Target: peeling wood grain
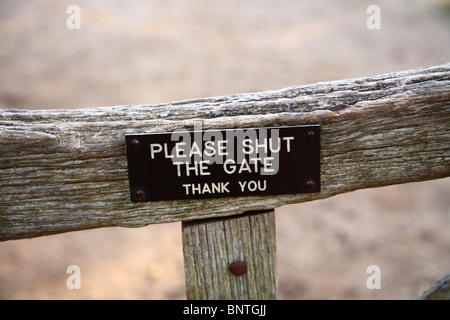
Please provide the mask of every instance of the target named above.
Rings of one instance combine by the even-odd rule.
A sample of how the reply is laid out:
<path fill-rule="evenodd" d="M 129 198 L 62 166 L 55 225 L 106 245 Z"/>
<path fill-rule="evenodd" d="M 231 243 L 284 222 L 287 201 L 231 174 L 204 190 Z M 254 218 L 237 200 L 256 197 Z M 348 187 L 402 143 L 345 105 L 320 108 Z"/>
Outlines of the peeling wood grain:
<path fill-rule="evenodd" d="M 446 177 L 450 175 L 450 63 L 444 65 L 393 73 L 371 77 L 318 83 L 262 92 L 183 101 L 157 105 L 122 106 L 68 110 L 0 110 L 0 240 L 27 238 L 64 232 L 111 226 L 138 227 L 150 224 L 228 216 L 250 211 L 271 209 L 286 204 L 321 199 L 358 189 Z M 312 124 L 321 124 L 321 193 L 309 194 L 137 203 L 130 203 L 124 134 L 160 132 L 168 132 L 180 129 L 192 129 L 200 121 L 204 129 L 215 129 Z"/>

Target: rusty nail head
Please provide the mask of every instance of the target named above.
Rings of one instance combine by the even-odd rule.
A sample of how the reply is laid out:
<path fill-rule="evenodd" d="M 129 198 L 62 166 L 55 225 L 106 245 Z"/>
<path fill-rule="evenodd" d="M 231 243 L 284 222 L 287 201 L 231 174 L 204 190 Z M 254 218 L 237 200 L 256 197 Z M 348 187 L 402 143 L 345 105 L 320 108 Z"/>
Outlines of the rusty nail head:
<path fill-rule="evenodd" d="M 134 194 L 134 195 L 136 199 L 136 200 L 141 201 L 145 199 L 146 195 L 144 191 L 142 190 L 136 190 Z"/>
<path fill-rule="evenodd" d="M 236 260 L 230 264 L 230 271 L 233 275 L 238 276 L 240 276 L 246 273 L 247 269 L 247 266 L 245 262 L 240 260 Z"/>
<path fill-rule="evenodd" d="M 308 191 L 312 191 L 316 188 L 316 184 L 314 180 L 308 180 L 307 182 L 306 180 L 305 186 Z"/>
<path fill-rule="evenodd" d="M 136 139 L 132 139 L 131 141 L 131 145 L 133 148 L 137 148 L 140 147 L 141 143 L 140 140 Z"/>

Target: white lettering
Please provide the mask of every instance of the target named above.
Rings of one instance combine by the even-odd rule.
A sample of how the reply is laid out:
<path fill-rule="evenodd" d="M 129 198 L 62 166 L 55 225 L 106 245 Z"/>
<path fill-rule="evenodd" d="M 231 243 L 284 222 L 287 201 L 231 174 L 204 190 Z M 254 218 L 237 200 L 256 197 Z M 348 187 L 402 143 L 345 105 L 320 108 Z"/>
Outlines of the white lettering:
<path fill-rule="evenodd" d="M 237 171 L 238 175 L 244 172 L 253 173 L 259 173 L 259 164 L 263 163 L 262 164 L 262 170 L 261 175 L 270 175 L 276 173 L 275 162 L 274 164 L 275 157 L 265 157 L 263 158 L 252 158 L 247 161 L 245 157 L 240 164 L 236 164 L 235 160 L 231 159 L 225 160 L 223 166 L 225 173 L 229 174 L 233 174 Z"/>
<path fill-rule="evenodd" d="M 283 141 L 284 139 L 287 143 L 287 152 L 290 152 L 290 144 L 291 140 L 294 140 L 294 137 L 283 137 Z"/>
<path fill-rule="evenodd" d="M 180 177 L 181 175 L 181 171 L 180 166 L 184 163 L 182 162 L 173 162 L 173 164 L 177 166 L 177 176 Z"/>
<path fill-rule="evenodd" d="M 226 145 L 228 141 L 226 140 L 220 140 L 218 141 L 217 142 L 218 155 L 220 156 L 229 155 L 228 151 L 227 153 L 226 150 Z"/>
<path fill-rule="evenodd" d="M 202 155 L 202 153 L 198 144 L 194 141 L 191 148 L 189 155 L 189 157 L 192 157 L 193 155 L 197 155 L 201 157 Z"/>
<path fill-rule="evenodd" d="M 260 160 L 261 162 L 261 158 L 251 158 L 249 161 L 253 162 L 254 166 L 254 171 L 257 172 L 258 172 L 258 165 L 257 165 Z"/>
<path fill-rule="evenodd" d="M 190 307 L 184 307 L 183 312 L 184 315 L 209 315 L 213 318 L 215 315 L 217 311 L 218 307 L 201 307 L 193 306 L 193 304 L 191 304 Z"/>
<path fill-rule="evenodd" d="M 155 152 L 156 153 L 158 153 L 162 151 L 162 146 L 159 144 L 151 144 L 150 147 L 151 154 L 151 158 L 154 159 Z"/>
<path fill-rule="evenodd" d="M 267 181 L 265 180 L 263 180 L 264 185 L 262 187 L 261 182 L 262 181 L 258 180 L 258 189 L 261 191 L 265 191 L 267 187 Z"/>
<path fill-rule="evenodd" d="M 260 148 L 264 148 L 264 154 L 267 154 L 267 138 L 264 138 L 262 144 L 259 144 L 259 140 L 257 139 L 255 140 L 256 150 L 258 150 L 258 152 Z"/>
<path fill-rule="evenodd" d="M 174 155 L 170 155 L 168 152 L 168 147 L 166 143 L 164 145 L 164 150 L 165 158 L 174 158 Z"/>
<path fill-rule="evenodd" d="M 206 143 L 205 141 L 205 146 L 204 153 L 206 156 L 211 157 L 215 155 L 216 153 L 216 149 L 214 147 L 214 141 L 207 141 Z M 209 151 L 211 152 L 206 152 Z"/>
<path fill-rule="evenodd" d="M 209 183 L 184 184 L 182 185 L 185 190 L 184 190 L 186 195 L 207 194 L 224 193 L 228 193 L 230 192 L 228 188 L 229 182 L 216 182 L 218 183 L 213 183 L 207 184 Z"/>
<path fill-rule="evenodd" d="M 190 166 L 189 163 L 190 162 L 185 162 L 186 171 L 186 175 L 189 176 L 190 176 L 190 171 L 194 171 L 194 175 L 198 176 L 198 164 L 197 166 L 198 162 L 196 160 L 193 165 L 194 166 Z"/>
<path fill-rule="evenodd" d="M 246 159 L 243 159 L 243 160 L 240 166 L 238 173 L 240 174 L 244 171 L 246 171 L 250 173 L 252 172 L 252 171 Z"/>
<path fill-rule="evenodd" d="M 244 192 L 246 188 L 248 191 L 253 192 L 257 190 L 261 191 L 265 191 L 267 188 L 267 180 L 260 180 L 256 181 L 253 180 L 249 181 L 238 181 L 239 187 L 240 185 L 241 192 Z"/>
<path fill-rule="evenodd" d="M 251 315 L 249 314 L 257 315 L 263 318 L 266 314 L 266 306 L 264 305 L 253 305 L 249 304 L 241 305 L 236 305 L 228 304 L 227 313 L 229 315 Z"/>
<path fill-rule="evenodd" d="M 252 145 L 252 140 L 248 138 L 246 139 L 244 139 L 242 143 L 244 148 L 242 150 L 244 154 L 252 154 L 254 151 L 254 149 Z"/>
<path fill-rule="evenodd" d="M 187 144 L 184 142 L 179 142 L 181 143 L 176 143 L 175 147 L 176 157 L 179 158 L 184 158 L 188 156 L 184 153 L 185 149 L 181 146 L 185 146 Z"/>
<path fill-rule="evenodd" d="M 236 167 L 235 162 L 233 159 L 228 159 L 224 161 L 223 166 L 224 171 L 228 174 L 232 174 L 236 171 Z"/>
<path fill-rule="evenodd" d="M 252 180 L 253 181 L 249 181 L 248 184 L 248 190 L 252 192 L 254 192 L 257 188 L 257 186 L 256 182 Z"/>
<path fill-rule="evenodd" d="M 177 175 L 179 178 L 182 174 L 182 170 L 186 175 L 186 176 L 190 176 L 191 172 L 196 176 L 200 175 L 202 176 L 207 175 L 211 175 L 211 172 L 207 172 L 208 168 L 207 164 L 211 163 L 210 162 L 209 160 L 202 160 L 200 161 L 195 161 L 191 164 L 187 161 L 182 162 L 178 161 L 174 161 L 172 162 L 177 168 Z M 185 170 L 180 169 L 184 163 L 184 166 Z"/>
<path fill-rule="evenodd" d="M 272 168 L 273 164 L 272 162 L 274 159 L 274 157 L 266 157 L 264 158 L 263 159 L 263 174 L 271 172 L 275 172 L 276 171 Z"/>
<path fill-rule="evenodd" d="M 273 145 L 273 140 L 275 139 L 271 138 L 269 141 L 269 148 L 272 153 L 276 153 L 280 152 L 281 148 L 281 140 L 279 137 L 277 140 L 277 148 L 274 148 Z"/>
<path fill-rule="evenodd" d="M 203 186 L 202 193 L 203 194 L 207 193 L 211 193 L 211 190 L 208 184 L 206 182 Z"/>

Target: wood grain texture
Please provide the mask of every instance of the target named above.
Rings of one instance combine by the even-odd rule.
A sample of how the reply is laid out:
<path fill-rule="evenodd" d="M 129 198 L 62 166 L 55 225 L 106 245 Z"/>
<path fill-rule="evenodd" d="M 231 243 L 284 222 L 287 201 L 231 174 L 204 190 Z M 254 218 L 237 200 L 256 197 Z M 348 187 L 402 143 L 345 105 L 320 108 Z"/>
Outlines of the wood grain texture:
<path fill-rule="evenodd" d="M 422 300 L 450 300 L 450 273 L 448 273 L 439 279 L 423 292 L 417 299 Z"/>
<path fill-rule="evenodd" d="M 248 299 L 253 300 L 266 299 L 277 299 L 277 273 L 275 223 L 274 211 L 259 212 L 240 216 L 182 223 L 183 233 L 183 246 L 187 299 L 215 300 L 220 299 L 235 300 Z M 248 270 L 244 275 L 238 276 L 233 275 L 229 269 L 231 263 L 237 260 L 245 261 Z"/>
<path fill-rule="evenodd" d="M 113 226 L 138 227 L 150 224 L 201 219 L 239 214 L 247 211 L 271 209 L 286 204 L 315 200 L 358 189 L 446 177 L 450 175 L 450 64 L 393 73 L 371 77 L 319 83 L 263 92 L 199 99 L 156 105 L 122 106 L 68 110 L 44 110 L 40 111 L 0 110 L 0 240 L 27 238 L 70 231 Z M 168 132 L 180 129 L 192 129 L 199 121 L 204 129 L 240 128 L 289 125 L 321 124 L 321 193 L 308 194 L 135 203 L 130 202 L 124 134 L 160 132 Z"/>

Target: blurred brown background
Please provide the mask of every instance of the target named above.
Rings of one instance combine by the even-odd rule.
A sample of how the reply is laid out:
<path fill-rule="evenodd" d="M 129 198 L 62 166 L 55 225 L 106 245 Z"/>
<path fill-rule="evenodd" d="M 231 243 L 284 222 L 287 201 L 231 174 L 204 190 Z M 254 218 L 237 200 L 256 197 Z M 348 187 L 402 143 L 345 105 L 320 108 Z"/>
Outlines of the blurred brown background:
<path fill-rule="evenodd" d="M 72 108 L 155 103 L 185 99 L 273 89 L 314 82 L 365 76 L 450 62 L 450 1 L 446 0 L 365 0 L 271 1 L 267 0 L 119 1 L 14 1 L 0 0 L 0 108 L 42 109 L 51 108 Z M 439 277 L 450 271 L 450 178 L 441 180 L 408 184 L 354 192 L 319 201 L 283 207 L 276 209 L 279 286 L 279 299 L 412 299 Z M 135 229 L 110 228 L 70 233 L 27 240 L 0 242 L 0 299 L 185 299 L 180 223 L 175 223 Z M 370 30 L 366 27 L 367 7 L 376 3 L 381 9 L 381 30 Z M 67 6 L 77 4 L 81 10 L 81 30 L 69 30 L 66 26 Z M 66 268 L 73 263 L 81 267 L 81 290 L 68 290 Z M 381 290 L 368 290 L 366 268 L 373 263 L 381 267 Z"/>

